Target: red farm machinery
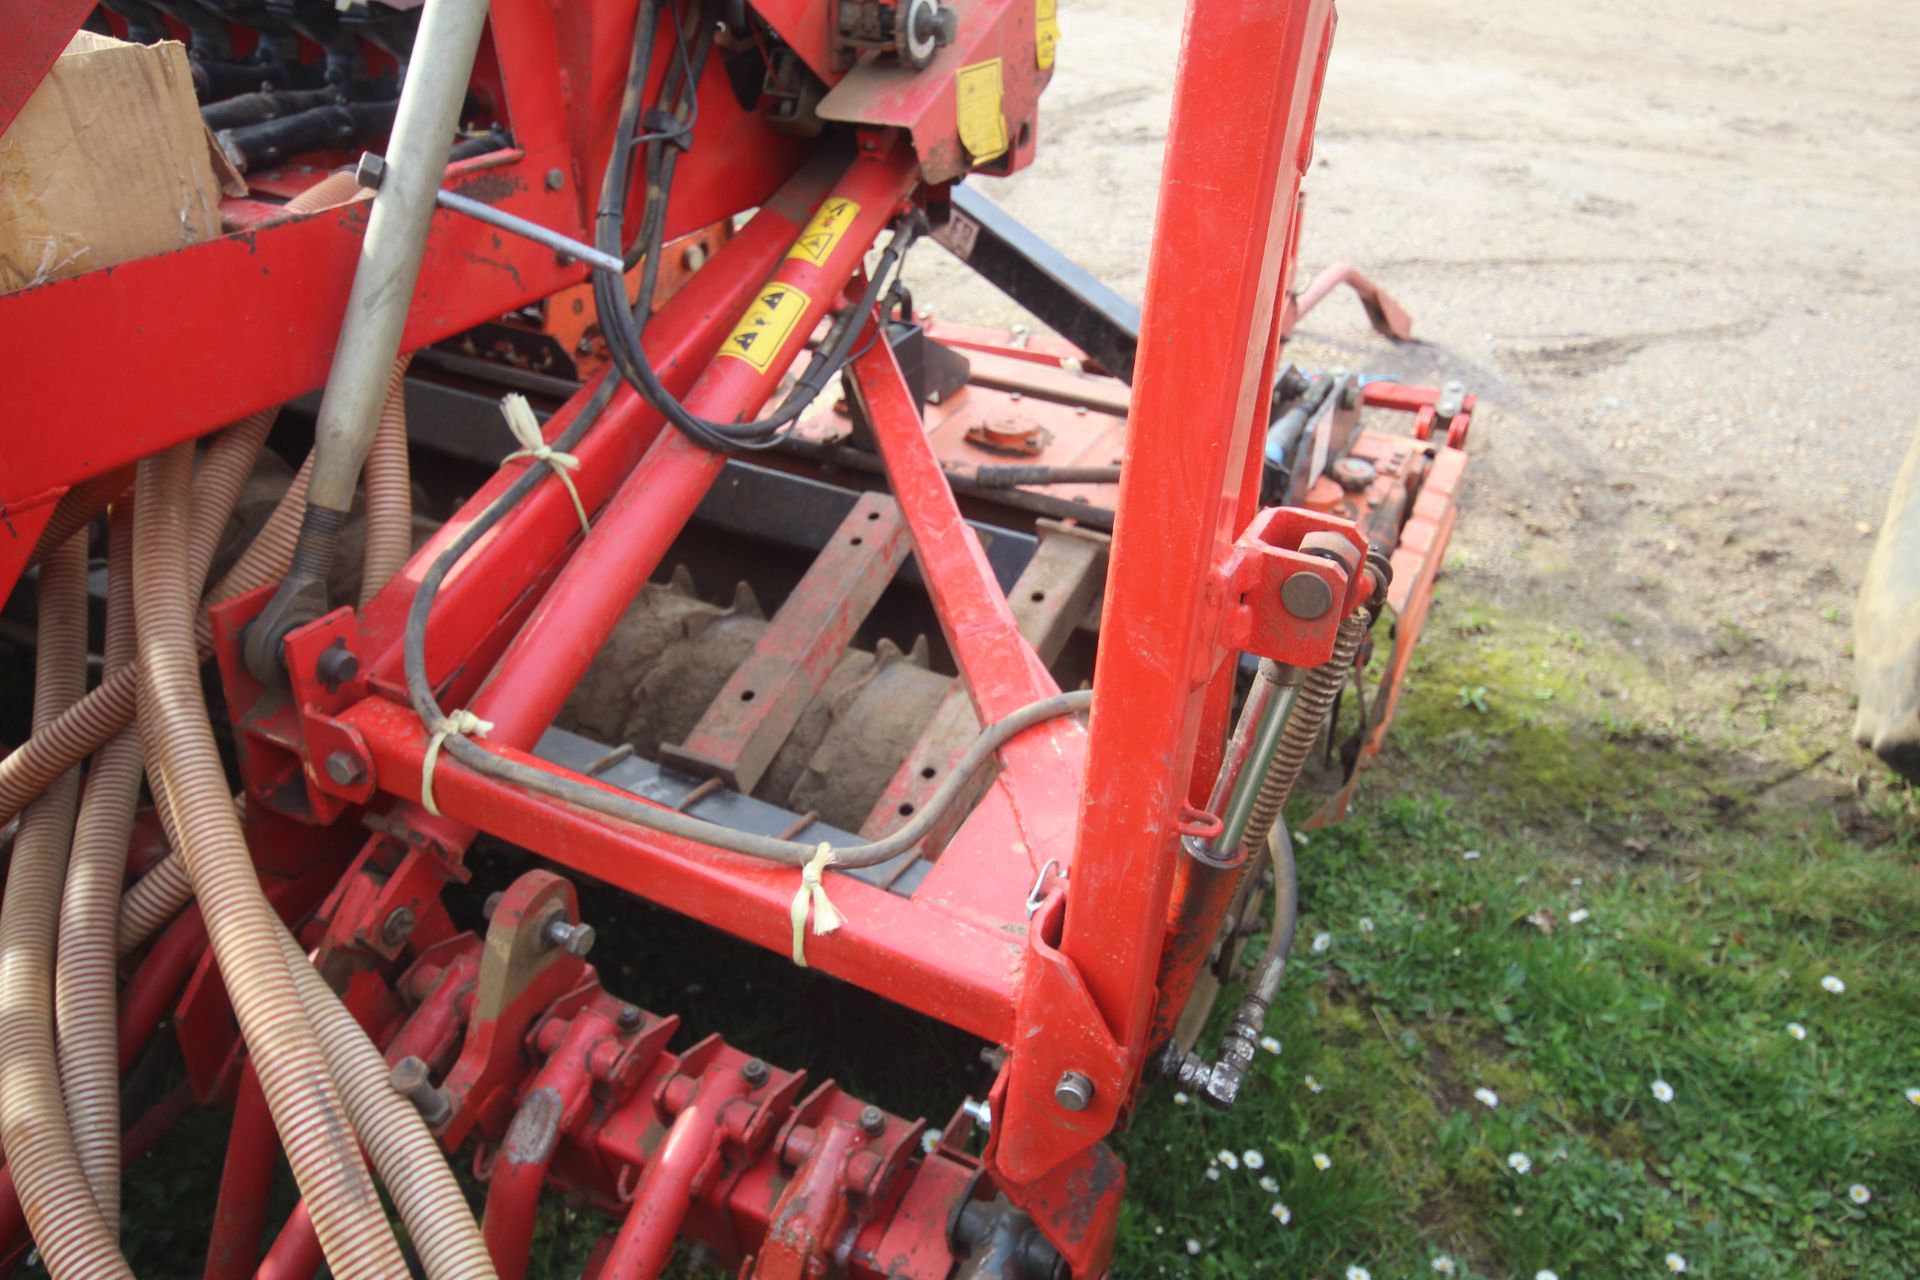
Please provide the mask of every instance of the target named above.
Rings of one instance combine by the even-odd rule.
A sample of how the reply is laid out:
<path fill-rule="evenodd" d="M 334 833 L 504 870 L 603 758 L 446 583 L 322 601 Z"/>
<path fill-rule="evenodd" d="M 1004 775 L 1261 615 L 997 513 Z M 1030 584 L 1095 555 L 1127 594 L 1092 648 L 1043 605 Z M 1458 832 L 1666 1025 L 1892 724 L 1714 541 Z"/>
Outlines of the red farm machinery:
<path fill-rule="evenodd" d="M 519 1277 L 561 1199 L 593 1223 L 581 1267 L 604 1280 L 659 1276 L 683 1248 L 741 1277 L 1095 1277 L 1107 1274 L 1128 1173 L 1109 1141 L 1147 1089 L 1180 1088 L 1232 1107 L 1286 960 L 1283 940 L 1242 968 L 1231 945 L 1262 901 L 1292 901 L 1285 807 L 1305 771 L 1332 773 L 1316 822 L 1337 816 L 1387 727 L 1452 526 L 1472 397 L 1287 363 L 1296 317 L 1345 283 L 1385 335 L 1407 337 L 1405 313 L 1351 267 L 1292 290 L 1301 187 L 1335 18 L 1330 0 L 1195 0 L 1186 18 L 1144 305 L 1134 308 L 981 195 L 1034 158 L 1061 20 L 1044 0 L 135 0 L 0 4 L 0 199 L 29 202 L 17 140 L 32 123 L 78 39 L 145 47 L 193 94 L 219 190 L 208 233 L 113 261 L 53 235 L 1 292 L 0 587 L 11 702 L 0 780 L 8 875 L 0 922 L 0 1250 L 10 1271 L 32 1248 L 55 1277 L 133 1275 L 121 1238 L 121 1166 L 201 1107 L 222 1118 L 218 1205 L 167 1275 Z M 929 1123 L 838 1087 L 832 1035 L 790 1060 L 629 995 L 613 943 L 667 916 L 690 925 L 650 966 L 721 984 L 698 939 L 726 935 L 945 1027 L 981 1064 Z M 933 238 L 1046 324 L 1018 337 L 955 325 L 915 307 L 900 270 L 916 239 Z M 1240 993 L 1220 1039 L 1199 1040 L 1220 991 Z M 270 1193 L 285 1165 L 299 1194 L 290 1211 Z"/>

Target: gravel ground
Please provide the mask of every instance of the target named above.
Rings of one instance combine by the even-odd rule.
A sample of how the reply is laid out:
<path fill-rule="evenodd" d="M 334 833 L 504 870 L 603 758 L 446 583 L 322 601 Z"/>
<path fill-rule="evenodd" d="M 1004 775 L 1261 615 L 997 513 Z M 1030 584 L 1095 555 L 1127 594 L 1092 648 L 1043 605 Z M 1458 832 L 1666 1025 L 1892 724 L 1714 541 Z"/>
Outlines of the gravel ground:
<path fill-rule="evenodd" d="M 1466 513 L 1454 538 L 1454 588 L 1617 639 L 1671 675 L 1677 702 L 1719 706 L 1761 677 L 1793 688 L 1791 719 L 1833 742 L 1846 769 L 1862 763 L 1845 743 L 1851 604 L 1920 396 L 1920 199 L 1920 89 L 1911 52 L 1920 46 L 1920 7 L 1886 0 L 1808 8 L 1775 0 L 1706 0 L 1689 6 L 1549 0 L 1452 5 L 1389 0 L 1343 5 L 1320 116 L 1300 270 L 1343 258 L 1365 266 L 1414 314 L 1417 342 L 1395 349 L 1374 336 L 1351 298 L 1335 296 L 1305 322 L 1289 351 L 1308 368 L 1335 363 L 1420 381 L 1459 377 L 1480 396 Z M 1064 33 L 1035 166 L 988 193 L 1132 298 L 1141 297 L 1183 8 L 1160 0 L 1089 0 L 1061 5 Z M 1009 301 L 930 248 L 913 263 L 917 290 L 948 317 L 1008 325 L 1021 317 Z"/>

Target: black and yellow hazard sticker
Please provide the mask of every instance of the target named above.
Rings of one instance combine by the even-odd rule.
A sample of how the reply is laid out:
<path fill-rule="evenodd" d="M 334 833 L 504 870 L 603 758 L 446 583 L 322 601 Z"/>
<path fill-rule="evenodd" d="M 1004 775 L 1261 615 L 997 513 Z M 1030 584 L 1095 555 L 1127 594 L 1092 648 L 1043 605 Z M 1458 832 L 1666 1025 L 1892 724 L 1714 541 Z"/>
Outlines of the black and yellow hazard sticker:
<path fill-rule="evenodd" d="M 840 197 L 831 197 L 822 205 L 787 254 L 788 258 L 804 260 L 816 266 L 823 266 L 839 244 L 861 208 L 858 202 Z"/>
<path fill-rule="evenodd" d="M 958 132 L 962 143 L 975 162 L 987 162 L 1007 152 L 1009 141 L 1003 106 L 1002 60 L 998 57 L 961 68 L 955 78 L 957 99 L 956 110 Z"/>
<path fill-rule="evenodd" d="M 719 355 L 743 360 L 759 372 L 766 372 L 809 307 L 810 299 L 802 290 L 786 284 L 771 284 L 763 288 L 722 345 Z"/>

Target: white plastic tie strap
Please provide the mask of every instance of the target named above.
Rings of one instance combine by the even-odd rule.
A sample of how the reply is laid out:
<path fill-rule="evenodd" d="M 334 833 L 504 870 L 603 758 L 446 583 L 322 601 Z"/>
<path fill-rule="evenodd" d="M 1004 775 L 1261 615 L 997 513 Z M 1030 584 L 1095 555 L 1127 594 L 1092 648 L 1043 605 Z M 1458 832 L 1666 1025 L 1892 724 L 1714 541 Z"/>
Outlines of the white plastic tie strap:
<path fill-rule="evenodd" d="M 790 916 L 793 930 L 792 945 L 792 960 L 798 967 L 808 967 L 804 947 L 808 918 L 811 913 L 815 935 L 827 935 L 837 930 L 845 919 L 828 898 L 822 880 L 825 869 L 837 861 L 831 846 L 824 842 L 819 845 L 815 854 L 803 867 L 800 887 L 791 903 Z"/>
<path fill-rule="evenodd" d="M 421 788 L 422 803 L 429 813 L 439 817 L 441 812 L 437 807 L 433 793 L 433 778 L 435 766 L 445 740 L 451 736 L 484 737 L 495 726 L 466 709 L 457 709 L 443 716 L 434 726 L 423 761 Z"/>
<path fill-rule="evenodd" d="M 537 418 L 525 397 L 518 393 L 510 393 L 501 399 L 503 415 L 511 432 L 522 448 L 505 456 L 503 463 L 525 458 L 547 465 L 564 485 L 571 499 L 584 531 L 590 531 L 589 519 L 570 473 L 580 465 L 578 457 L 570 453 L 553 449 L 546 442 Z"/>

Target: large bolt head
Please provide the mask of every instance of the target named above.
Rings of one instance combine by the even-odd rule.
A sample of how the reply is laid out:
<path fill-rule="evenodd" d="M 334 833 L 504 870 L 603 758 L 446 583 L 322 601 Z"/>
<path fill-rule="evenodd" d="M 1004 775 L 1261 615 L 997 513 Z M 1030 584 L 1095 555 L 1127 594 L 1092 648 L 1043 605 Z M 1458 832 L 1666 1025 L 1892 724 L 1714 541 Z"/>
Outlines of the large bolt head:
<path fill-rule="evenodd" d="M 868 1136 L 877 1136 L 884 1131 L 886 1124 L 885 1113 L 875 1105 L 865 1106 L 859 1116 L 859 1128 Z"/>
<path fill-rule="evenodd" d="M 416 923 L 416 914 L 410 907 L 402 906 L 395 909 L 387 918 L 382 927 L 382 940 L 389 945 L 400 945 L 411 935 Z"/>
<path fill-rule="evenodd" d="M 365 778 L 365 772 L 359 760 L 349 752 L 342 750 L 336 750 L 328 754 L 325 761 L 325 768 L 329 778 L 337 785 L 345 787 L 359 785 Z"/>
<path fill-rule="evenodd" d="M 769 1068 L 763 1060 L 756 1058 L 750 1058 L 740 1069 L 742 1078 L 752 1087 L 757 1088 L 766 1083 L 770 1075 Z"/>
<path fill-rule="evenodd" d="M 1292 616 L 1309 621 L 1322 617 L 1333 606 L 1333 592 L 1325 579 L 1303 568 L 1284 580 L 1280 592 L 1282 604 Z"/>
<path fill-rule="evenodd" d="M 1095 1092 L 1093 1083 L 1087 1076 L 1079 1072 L 1070 1070 L 1062 1074 L 1056 1086 L 1055 1095 L 1056 1101 L 1063 1109 L 1076 1112 L 1086 1110 L 1091 1104 Z"/>

